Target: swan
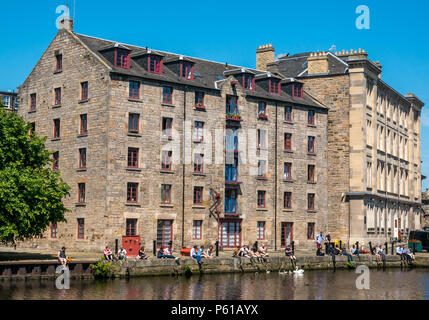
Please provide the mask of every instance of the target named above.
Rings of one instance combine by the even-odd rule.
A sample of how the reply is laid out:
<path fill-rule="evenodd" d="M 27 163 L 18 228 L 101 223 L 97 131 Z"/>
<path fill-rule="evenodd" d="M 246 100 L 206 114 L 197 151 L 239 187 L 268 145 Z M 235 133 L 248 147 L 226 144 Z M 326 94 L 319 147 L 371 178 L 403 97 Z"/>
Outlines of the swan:
<path fill-rule="evenodd" d="M 302 269 L 298 269 L 298 268 L 297 266 L 294 272 L 293 270 L 293 273 L 298 274 L 303 274 L 304 272 L 304 270 Z"/>
<path fill-rule="evenodd" d="M 271 272 L 267 270 L 266 273 L 269 274 Z"/>

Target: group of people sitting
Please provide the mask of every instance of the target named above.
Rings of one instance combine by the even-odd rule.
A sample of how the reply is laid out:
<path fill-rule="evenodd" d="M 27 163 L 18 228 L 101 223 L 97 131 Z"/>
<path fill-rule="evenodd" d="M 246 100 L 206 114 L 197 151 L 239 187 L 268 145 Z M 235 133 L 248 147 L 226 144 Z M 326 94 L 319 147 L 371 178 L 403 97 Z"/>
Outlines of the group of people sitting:
<path fill-rule="evenodd" d="M 202 260 L 203 258 L 208 259 L 212 259 L 216 257 L 213 246 L 211 244 L 206 251 L 203 245 L 199 249 L 198 246 L 194 246 L 191 250 L 190 252 L 190 256 L 196 260 L 199 266 L 201 266 L 203 264 Z"/>
<path fill-rule="evenodd" d="M 399 245 L 396 250 L 396 254 L 401 256 L 401 262 L 403 261 L 409 263 L 414 260 L 414 255 L 407 249 L 402 245 Z"/>
<path fill-rule="evenodd" d="M 121 246 L 116 255 L 115 256 L 107 245 L 105 249 L 104 252 L 104 258 L 108 261 L 113 261 L 117 260 L 123 262 L 121 261 L 125 261 L 128 265 L 127 251 L 122 247 Z"/>
<path fill-rule="evenodd" d="M 173 259 L 177 260 L 181 258 L 180 257 L 176 257 L 173 255 L 173 251 L 172 246 L 167 246 L 169 247 L 161 247 L 157 254 L 157 258 L 160 259 Z"/>
<path fill-rule="evenodd" d="M 262 245 L 258 248 L 257 244 L 255 243 L 250 250 L 247 245 L 244 245 L 240 247 L 235 249 L 233 256 L 244 257 L 249 258 L 264 259 L 269 256 L 265 244 L 260 244 Z"/>

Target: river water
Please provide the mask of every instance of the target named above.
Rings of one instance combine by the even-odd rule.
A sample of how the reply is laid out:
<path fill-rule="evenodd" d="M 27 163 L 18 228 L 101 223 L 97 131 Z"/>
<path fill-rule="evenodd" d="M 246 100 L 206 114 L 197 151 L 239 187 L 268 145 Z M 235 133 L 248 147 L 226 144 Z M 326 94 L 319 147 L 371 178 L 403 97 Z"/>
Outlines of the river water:
<path fill-rule="evenodd" d="M 55 285 L 55 280 L 0 281 L 0 300 L 31 300 L 35 299 L 50 300 L 176 300 L 308 300 L 356 299 L 361 300 L 408 299 L 429 300 L 429 271 L 420 269 L 402 271 L 398 268 L 385 271 L 370 270 L 369 285 L 369 290 L 356 289 L 356 279 L 361 275 L 351 271 L 344 270 L 338 271 L 307 271 L 302 275 L 279 274 L 278 272 L 264 273 L 211 275 L 195 276 L 190 278 L 180 277 L 162 277 L 138 278 L 103 281 L 81 280 L 71 280 L 69 290 L 58 290 Z"/>

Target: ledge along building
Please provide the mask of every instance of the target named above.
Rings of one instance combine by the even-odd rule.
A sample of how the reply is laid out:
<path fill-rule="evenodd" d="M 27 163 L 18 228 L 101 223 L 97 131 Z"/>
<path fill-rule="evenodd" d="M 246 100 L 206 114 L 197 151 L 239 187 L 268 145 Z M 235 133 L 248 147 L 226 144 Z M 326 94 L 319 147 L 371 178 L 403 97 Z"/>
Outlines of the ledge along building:
<path fill-rule="evenodd" d="M 71 187 L 71 196 L 64 200 L 71 212 L 66 214 L 67 223 L 53 223 L 42 239 L 36 239 L 19 245 L 40 248 L 57 248 L 63 245 L 72 250 L 88 251 L 101 250 L 106 246 L 124 245 L 130 255 L 136 254 L 141 244 L 150 250 L 155 240 L 158 248 L 172 243 L 176 250 L 183 246 L 218 244 L 224 248 L 234 248 L 242 244 L 266 243 L 270 249 L 278 249 L 292 243 L 302 248 L 314 248 L 315 233 L 328 228 L 328 109 L 325 104 L 308 93 L 306 82 L 286 77 L 276 71 L 259 70 L 210 61 L 82 35 L 73 31 L 73 19 L 66 18 L 61 21 L 59 31 L 19 90 L 20 113 L 40 136 L 47 136 L 47 148 L 53 151 L 53 169 L 61 171 L 63 178 Z"/>

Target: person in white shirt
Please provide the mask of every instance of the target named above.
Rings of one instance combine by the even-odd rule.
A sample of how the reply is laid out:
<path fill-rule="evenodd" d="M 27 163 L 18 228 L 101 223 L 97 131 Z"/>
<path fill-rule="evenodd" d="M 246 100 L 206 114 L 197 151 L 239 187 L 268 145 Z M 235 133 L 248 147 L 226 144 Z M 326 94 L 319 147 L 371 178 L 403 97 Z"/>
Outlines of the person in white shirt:
<path fill-rule="evenodd" d="M 316 237 L 317 249 L 321 249 L 322 247 L 322 241 L 326 240 L 325 239 L 325 238 L 322 233 L 321 231 Z"/>
<path fill-rule="evenodd" d="M 122 246 L 118 252 L 118 261 L 119 259 L 122 263 L 122 261 L 126 261 L 127 265 L 128 263 L 127 252 Z"/>

